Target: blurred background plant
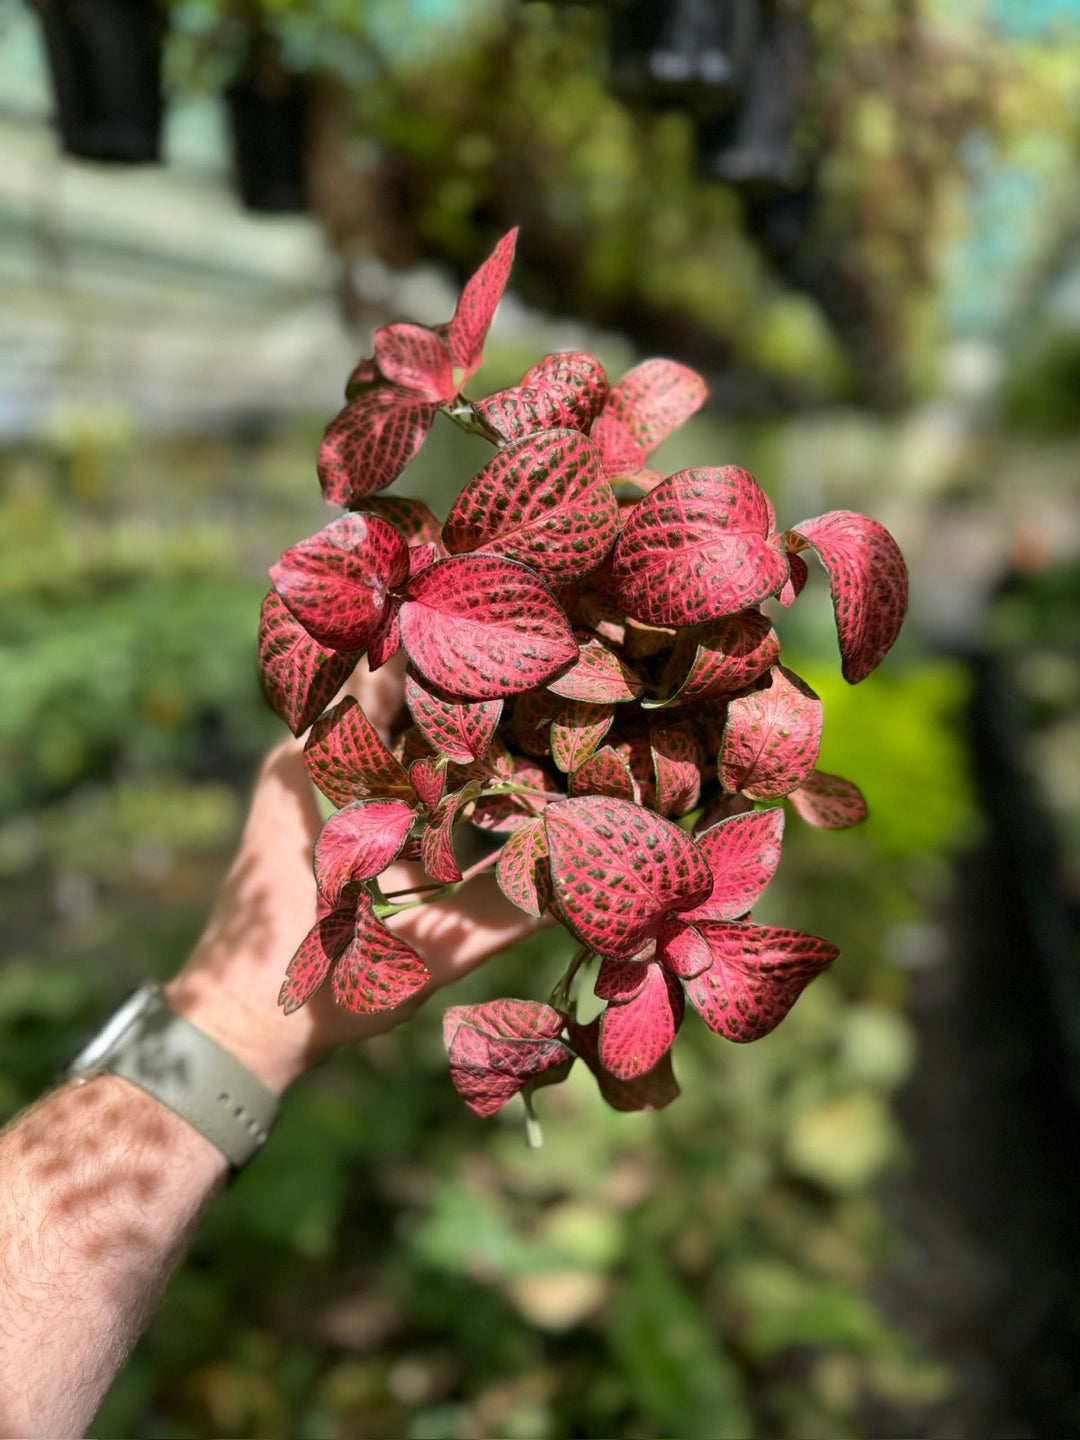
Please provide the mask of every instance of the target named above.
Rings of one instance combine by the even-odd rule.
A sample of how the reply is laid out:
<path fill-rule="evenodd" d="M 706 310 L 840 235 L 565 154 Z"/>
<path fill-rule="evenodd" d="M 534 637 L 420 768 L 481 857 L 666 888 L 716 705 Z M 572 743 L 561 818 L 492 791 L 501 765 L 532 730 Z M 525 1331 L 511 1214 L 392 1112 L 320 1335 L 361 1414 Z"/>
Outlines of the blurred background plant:
<path fill-rule="evenodd" d="M 196 934 L 239 825 L 252 764 L 279 729 L 259 696 L 252 650 L 266 567 L 285 544 L 323 524 L 313 451 L 373 324 L 445 318 L 455 285 L 510 223 L 524 226 L 513 295 L 502 305 L 477 393 L 511 382 L 543 350 L 587 344 L 615 374 L 654 350 L 699 366 L 714 403 L 659 455 L 660 468 L 735 461 L 752 469 L 788 520 L 839 505 L 874 513 L 899 537 L 914 570 L 913 618 L 893 658 L 854 693 L 841 682 L 824 588 L 784 621 L 785 652 L 826 699 L 824 766 L 859 781 L 873 809 L 869 825 L 841 836 L 794 830 L 763 914 L 833 938 L 843 957 L 771 1038 L 741 1050 L 687 1025 L 675 1057 L 685 1096 L 661 1116 L 609 1114 L 580 1074 L 544 1101 L 546 1149 L 526 1153 L 513 1117 L 486 1126 L 467 1114 L 448 1084 L 435 1007 L 404 1032 L 334 1060 L 291 1097 L 273 1144 L 217 1205 L 95 1428 L 105 1434 L 470 1437 L 1062 1434 L 1077 1431 L 1074 1190 L 1080 1055 L 1076 914 L 1080 893 L 1080 521 L 1076 507 L 1080 428 L 1080 7 L 1063 0 L 864 0 L 696 5 L 178 0 L 165 33 L 162 167 L 128 169 L 60 160 L 48 117 L 55 101 L 38 25 L 23 4 L 0 1 L 0 708 L 1 1100 L 5 1114 L 38 1093 L 127 987 L 176 967 Z M 440 508 L 485 455 L 458 432 L 433 437 L 398 486 Z M 467 981 L 455 1003 L 541 988 L 534 971 L 561 967 L 547 937 Z"/>

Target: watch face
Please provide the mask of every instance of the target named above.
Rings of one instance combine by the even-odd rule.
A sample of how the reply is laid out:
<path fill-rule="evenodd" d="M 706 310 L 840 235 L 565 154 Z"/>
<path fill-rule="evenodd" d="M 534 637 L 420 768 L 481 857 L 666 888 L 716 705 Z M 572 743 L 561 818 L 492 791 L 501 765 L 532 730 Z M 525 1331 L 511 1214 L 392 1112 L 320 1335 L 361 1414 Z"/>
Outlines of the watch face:
<path fill-rule="evenodd" d="M 100 1030 L 77 1055 L 70 1066 L 70 1073 L 76 1075 L 95 1070 L 102 1065 L 121 1038 L 135 1021 L 161 1003 L 157 985 L 151 984 L 140 987 L 126 1000 Z"/>

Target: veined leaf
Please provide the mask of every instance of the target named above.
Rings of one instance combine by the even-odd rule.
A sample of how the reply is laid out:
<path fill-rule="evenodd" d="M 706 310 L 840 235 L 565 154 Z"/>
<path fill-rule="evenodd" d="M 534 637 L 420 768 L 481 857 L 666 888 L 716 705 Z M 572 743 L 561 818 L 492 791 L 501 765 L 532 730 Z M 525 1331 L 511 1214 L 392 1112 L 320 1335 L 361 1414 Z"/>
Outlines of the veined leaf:
<path fill-rule="evenodd" d="M 635 699 L 641 693 L 642 683 L 636 674 L 610 649 L 598 639 L 588 638 L 581 644 L 578 657 L 573 666 L 549 684 L 548 689 L 562 698 L 596 704 L 621 703 Z"/>
<path fill-rule="evenodd" d="M 587 433 L 594 418 L 600 411 L 607 393 L 607 381 L 603 369 L 594 357 L 584 352 L 560 352 L 546 357 L 528 370 L 519 385 L 504 390 L 475 403 L 474 407 L 505 442 L 544 430 L 569 429 Z"/>
<path fill-rule="evenodd" d="M 762 811 L 752 811 L 727 818 L 699 833 L 695 839 L 706 859 L 713 876 L 713 887 L 709 896 L 691 910 L 684 912 L 682 918 L 693 924 L 699 920 L 730 921 L 748 913 L 772 878 L 779 864 L 784 826 L 784 813 L 780 806 Z"/>
<path fill-rule="evenodd" d="M 661 676 L 661 686 L 669 692 L 662 705 L 682 704 L 730 693 L 745 688 L 780 660 L 780 641 L 770 621 L 758 609 L 749 609 L 724 618 L 696 630 L 681 633 Z"/>
<path fill-rule="evenodd" d="M 655 776 L 655 805 L 660 814 L 671 817 L 679 817 L 688 813 L 698 805 L 701 789 L 701 772 L 705 757 L 697 732 L 688 721 L 666 726 L 656 726 L 650 732 L 649 740 Z"/>
<path fill-rule="evenodd" d="M 751 475 L 735 466 L 680 471 L 662 482 L 631 509 L 614 551 L 612 571 L 618 598 L 630 614 L 650 624 L 682 627 L 706 623 L 748 608 L 781 588 L 788 576 L 787 557 L 768 543 L 773 517 L 771 506 Z"/>
<path fill-rule="evenodd" d="M 423 989 L 430 978 L 430 972 L 416 951 L 374 916 L 369 897 L 362 894 L 356 916 L 354 938 L 338 960 L 333 973 L 333 993 L 337 1004 L 360 1016 L 393 1010 Z"/>
<path fill-rule="evenodd" d="M 593 754 L 611 726 L 615 713 L 615 706 L 591 704 L 583 701 L 567 701 L 560 708 L 551 724 L 551 754 L 559 769 L 568 773 L 577 769 Z"/>
<path fill-rule="evenodd" d="M 781 666 L 774 666 L 764 686 L 729 701 L 718 763 L 719 776 L 725 789 L 758 800 L 784 795 L 805 783 L 814 769 L 820 747 L 822 724 L 822 701 L 799 676 Z"/>
<path fill-rule="evenodd" d="M 657 933 L 667 912 L 686 910 L 703 900 L 712 888 L 712 877 L 704 857 L 689 836 L 675 825 L 637 805 L 621 800 L 597 796 L 556 802 L 547 806 L 544 813 L 555 893 L 565 922 L 579 941 L 603 956 L 624 960 L 638 954 Z"/>
<path fill-rule="evenodd" d="M 375 495 L 366 498 L 358 508 L 376 514 L 399 530 L 411 548 L 417 546 L 430 544 L 439 545 L 441 541 L 441 525 L 424 501 L 404 496 Z"/>
<path fill-rule="evenodd" d="M 801 818 L 817 828 L 830 829 L 850 828 L 864 820 L 868 813 L 867 804 L 858 786 L 842 777 L 815 770 L 802 785 L 787 794 L 787 798 Z"/>
<path fill-rule="evenodd" d="M 351 881 L 371 878 L 379 874 L 399 856 L 405 844 L 414 816 L 412 808 L 401 800 L 362 800 L 340 810 L 323 825 L 315 846 L 314 858 L 315 874 L 319 889 L 331 904 L 335 904 L 344 885 Z"/>
<path fill-rule="evenodd" d="M 569 791 L 571 795 L 580 796 L 596 795 L 617 797 L 633 803 L 637 798 L 633 774 L 627 761 L 610 746 L 604 746 L 593 753 L 569 778 Z"/>
<path fill-rule="evenodd" d="M 629 371 L 611 388 L 605 407 L 605 414 L 615 417 L 623 423 L 635 442 L 648 454 L 703 405 L 708 394 L 704 379 L 690 368 L 670 360 L 654 358 L 644 361 Z"/>
<path fill-rule="evenodd" d="M 417 796 L 428 809 L 434 810 L 442 799 L 446 782 L 446 764 L 437 758 L 421 758 L 414 761 L 409 767 L 408 774 Z"/>
<path fill-rule="evenodd" d="M 414 324 L 399 323 L 382 327 L 376 331 L 374 340 L 375 360 L 379 369 L 388 382 L 429 402 L 440 403 L 452 399 L 457 390 L 453 382 L 451 357 L 447 347 L 432 329 Z"/>
<path fill-rule="evenodd" d="M 408 572 L 408 549 L 402 535 L 389 523 L 374 515 L 345 514 L 317 533 L 285 551 L 269 574 L 282 601 L 318 643 L 338 650 L 353 651 L 364 649 L 380 625 L 389 602 L 389 589 L 404 580 Z"/>
<path fill-rule="evenodd" d="M 571 664 L 579 651 L 568 621 L 545 583 L 522 563 L 494 555 L 474 554 L 440 560 L 411 580 L 399 617 L 402 645 L 419 672 L 442 692 L 461 699 L 493 699 L 537 687 Z"/>
<path fill-rule="evenodd" d="M 451 761 L 464 764 L 480 759 L 488 749 L 502 714 L 503 703 L 501 699 L 485 701 L 454 701 L 441 699 L 422 684 L 411 671 L 406 673 L 405 698 L 414 721 L 433 749 Z"/>
<path fill-rule="evenodd" d="M 693 978 L 709 967 L 712 962 L 711 952 L 705 939 L 693 925 L 681 919 L 665 921 L 657 941 L 656 959 L 672 975 L 681 979 Z M 683 917 L 689 917 L 692 912 L 683 912 Z"/>
<path fill-rule="evenodd" d="M 320 715 L 352 673 L 360 657 L 359 653 L 340 652 L 328 649 L 314 640 L 287 608 L 276 592 L 270 591 L 263 601 L 259 631 L 259 662 L 265 690 L 271 705 L 296 736 L 300 735 Z"/>
<path fill-rule="evenodd" d="M 709 969 L 685 982 L 687 997 L 711 1030 L 735 1042 L 749 1042 L 765 1036 L 782 1021 L 806 985 L 835 959 L 839 951 L 827 941 L 794 930 L 699 921 L 698 927 L 709 943 L 713 959 Z"/>
<path fill-rule="evenodd" d="M 351 506 L 395 481 L 419 449 L 434 420 L 436 405 L 396 386 L 384 384 L 361 392 L 329 423 L 319 449 L 317 465 L 322 491 L 328 504 Z"/>
<path fill-rule="evenodd" d="M 680 1090 L 672 1071 L 670 1051 L 664 1055 L 653 1069 L 631 1080 L 621 1080 L 613 1075 L 600 1063 L 598 1051 L 600 1016 L 585 1026 L 569 1023 L 568 1031 L 572 1047 L 596 1077 L 601 1096 L 614 1109 L 621 1112 L 657 1110 L 665 1107 L 678 1097 Z"/>
<path fill-rule="evenodd" d="M 605 410 L 596 420 L 590 432 L 590 437 L 599 450 L 605 476 L 611 481 L 634 478 L 643 470 L 647 457 L 646 451 L 637 443 L 628 427 L 615 415 Z"/>
<path fill-rule="evenodd" d="M 574 1058 L 560 1038 L 564 1022 L 562 1016 L 550 1006 L 530 1001 L 505 999 L 478 1005 L 451 1007 L 444 1016 L 443 1034 L 450 1064 L 451 1081 L 468 1106 L 481 1116 L 491 1116 L 527 1084 Z"/>
<path fill-rule="evenodd" d="M 454 883 L 463 878 L 453 850 L 453 831 L 461 809 L 476 797 L 478 786 L 474 783 L 462 790 L 446 796 L 440 803 L 428 821 L 421 842 L 421 859 L 425 870 L 432 879 L 445 884 Z"/>
<path fill-rule="evenodd" d="M 443 528 L 443 542 L 451 555 L 480 549 L 522 561 L 554 585 L 584 576 L 604 559 L 618 532 L 618 506 L 601 468 L 599 452 L 587 438 L 574 430 L 552 430 L 527 436 L 506 446 L 463 488 Z"/>
<path fill-rule="evenodd" d="M 869 517 L 851 511 L 834 511 L 798 524 L 793 533 L 816 550 L 829 575 L 844 678 L 855 684 L 874 670 L 898 636 L 907 607 L 908 585 L 906 565 L 896 541 L 882 525 Z"/>
<path fill-rule="evenodd" d="M 670 1049 L 683 1017 L 684 1003 L 681 985 L 666 974 L 661 964 L 647 961 L 642 967 L 646 972 L 644 987 L 632 998 L 622 1002 L 610 1002 L 600 1017 L 599 1038 L 599 1058 L 604 1067 L 619 1079 L 632 1080 L 652 1070 Z"/>
<path fill-rule="evenodd" d="M 336 806 L 343 807 L 360 798 L 393 797 L 411 800 L 413 789 L 406 771 L 387 748 L 353 696 L 346 696 L 313 727 L 304 749 L 305 764 L 314 783 Z"/>
<path fill-rule="evenodd" d="M 513 832 L 503 847 L 496 865 L 496 879 L 504 895 L 527 914 L 537 918 L 547 909 L 551 898 L 551 887 L 546 836 L 540 817 L 527 820 Z"/>
<path fill-rule="evenodd" d="M 510 274 L 518 230 L 516 226 L 499 240 L 492 252 L 466 283 L 459 298 L 453 318 L 445 328 L 445 336 L 454 367 L 464 373 L 459 385 L 464 385 L 479 366 L 484 342 Z"/>
<path fill-rule="evenodd" d="M 306 1003 L 322 984 L 334 963 L 352 941 L 356 925 L 356 900 L 354 895 L 349 903 L 333 910 L 318 919 L 301 944 L 290 962 L 277 1002 L 288 1016 Z"/>

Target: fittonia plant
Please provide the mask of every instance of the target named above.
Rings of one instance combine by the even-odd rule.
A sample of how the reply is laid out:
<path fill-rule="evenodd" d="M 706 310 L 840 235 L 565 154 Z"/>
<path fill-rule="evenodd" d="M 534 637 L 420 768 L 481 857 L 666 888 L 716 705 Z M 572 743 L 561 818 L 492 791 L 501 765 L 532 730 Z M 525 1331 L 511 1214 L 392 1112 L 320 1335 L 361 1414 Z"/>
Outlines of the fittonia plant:
<path fill-rule="evenodd" d="M 507 999 L 447 1010 L 444 1024 L 452 1081 L 473 1111 L 490 1116 L 515 1094 L 561 1079 L 579 1056 L 615 1109 L 659 1108 L 677 1095 L 669 1054 L 688 1002 L 716 1034 L 741 1043 L 767 1035 L 838 952 L 829 942 L 798 931 L 755 924 L 750 912 L 779 864 L 785 799 L 805 822 L 830 829 L 854 825 L 867 813 L 857 786 L 816 769 L 823 706 L 807 684 L 780 663 L 780 642 L 762 601 L 791 605 L 807 581 L 806 551 L 815 551 L 829 577 L 845 678 L 854 684 L 874 670 L 899 633 L 907 600 L 906 568 L 894 539 L 872 518 L 839 510 L 779 530 L 771 503 L 750 474 L 735 466 L 692 468 L 664 478 L 647 467 L 652 451 L 705 400 L 702 378 L 671 360 L 647 360 L 611 386 L 597 360 L 583 352 L 545 356 L 513 387 L 477 401 L 464 398 L 511 265 L 515 232 L 508 233 L 465 287 L 451 322 L 431 329 L 400 323 L 376 331 L 373 357 L 358 364 L 319 452 L 324 497 L 346 512 L 281 555 L 262 611 L 260 658 L 270 700 L 297 735 L 312 726 L 305 753 L 312 780 L 337 807 L 314 847 L 321 914 L 289 966 L 279 999 L 290 1013 L 328 982 L 338 1003 L 361 1014 L 394 1008 L 427 983 L 423 960 L 382 922 L 393 910 L 375 878 L 398 857 L 419 859 L 437 895 L 462 881 L 452 838 L 467 822 L 488 833 L 498 885 L 526 914 L 555 916 L 581 946 L 549 1000 Z M 378 494 L 399 477 L 439 412 L 491 442 L 495 454 L 464 487 L 442 526 L 421 500 Z M 410 727 L 389 747 L 351 696 L 327 709 L 363 654 L 376 669 L 403 649 Z M 592 962 L 600 1016 L 579 1024 L 574 996 Z"/>

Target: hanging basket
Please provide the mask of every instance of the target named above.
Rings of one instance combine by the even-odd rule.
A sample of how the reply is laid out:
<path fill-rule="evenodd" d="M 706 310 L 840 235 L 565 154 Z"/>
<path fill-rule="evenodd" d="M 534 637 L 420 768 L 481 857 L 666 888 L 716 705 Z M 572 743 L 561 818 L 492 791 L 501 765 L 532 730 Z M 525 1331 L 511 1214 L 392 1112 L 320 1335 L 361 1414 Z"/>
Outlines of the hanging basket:
<path fill-rule="evenodd" d="M 244 208 L 263 213 L 297 213 L 307 210 L 306 155 L 308 92 L 304 79 L 284 70 L 274 54 L 261 47 L 254 54 L 246 71 L 227 90 L 225 96 L 231 126 L 236 182 Z"/>
<path fill-rule="evenodd" d="M 76 157 L 112 163 L 153 163 L 159 161 L 163 110 L 161 83 L 161 57 L 166 18 L 155 0 L 33 0 L 41 22 L 56 101 L 56 116 L 63 152 Z"/>

